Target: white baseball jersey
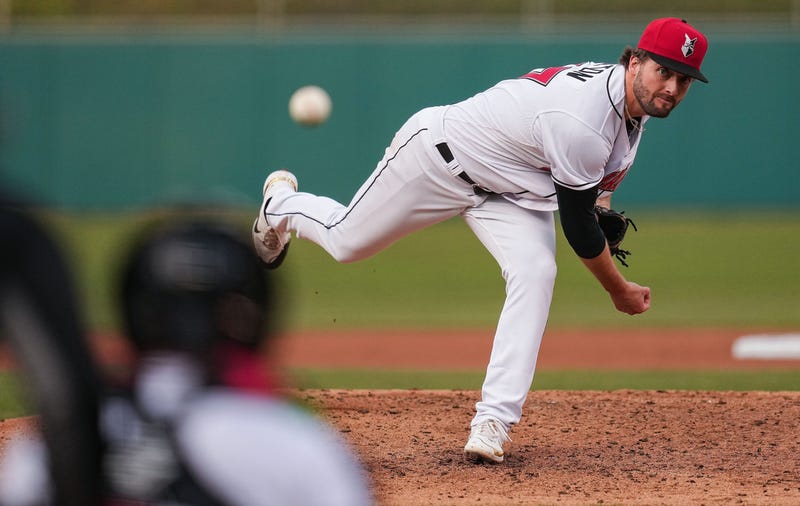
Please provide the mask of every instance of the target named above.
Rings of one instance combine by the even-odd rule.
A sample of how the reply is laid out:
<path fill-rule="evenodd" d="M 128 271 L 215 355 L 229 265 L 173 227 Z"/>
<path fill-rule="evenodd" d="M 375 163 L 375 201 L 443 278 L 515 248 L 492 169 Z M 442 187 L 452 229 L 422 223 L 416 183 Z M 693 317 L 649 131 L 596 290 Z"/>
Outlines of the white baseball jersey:
<path fill-rule="evenodd" d="M 530 209 L 554 210 L 557 206 L 553 181 L 572 189 L 586 189 L 601 183 L 600 189 L 609 193 L 616 188 L 633 162 L 641 135 L 641 129 L 637 129 L 629 136 L 623 120 L 625 95 L 624 66 L 613 64 L 588 62 L 581 64 L 533 70 L 521 78 L 506 80 L 487 90 L 448 108 L 444 115 L 443 132 L 449 146 L 462 168 L 478 184 Z"/>
<path fill-rule="evenodd" d="M 554 212 L 557 207 L 554 182 L 577 190 L 600 186 L 602 193 L 614 191 L 633 162 L 645 117 L 629 134 L 624 120 L 625 68 L 618 64 L 589 63 L 534 70 L 520 78 L 502 81 L 486 91 L 453 105 L 426 108 L 411 116 L 397 132 L 380 161 L 348 205 L 279 184 L 263 204 L 258 214 L 279 234 L 295 232 L 296 236 L 317 243 L 339 262 L 352 262 L 367 258 L 414 231 L 460 215 L 497 262 L 506 283 L 506 299 L 497 326 L 482 393 L 472 425 L 494 418 L 508 427 L 518 422 L 533 378 L 540 343 L 547 321 L 556 273 Z"/>

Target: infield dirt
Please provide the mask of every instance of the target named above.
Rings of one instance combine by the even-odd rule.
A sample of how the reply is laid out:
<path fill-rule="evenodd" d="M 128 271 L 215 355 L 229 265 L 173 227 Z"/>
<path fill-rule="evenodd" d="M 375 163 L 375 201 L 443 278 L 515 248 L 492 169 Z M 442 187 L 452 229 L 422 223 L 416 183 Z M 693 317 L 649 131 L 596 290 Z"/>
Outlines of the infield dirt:
<path fill-rule="evenodd" d="M 513 428 L 505 462 L 499 465 L 471 463 L 462 454 L 479 391 L 291 390 L 291 394 L 314 407 L 344 436 L 360 457 L 371 480 L 377 502 L 385 506 L 450 505 L 627 504 L 636 505 L 735 504 L 800 505 L 800 392 L 580 391 L 534 391 L 529 394 L 521 422 Z M 741 331 L 674 331 L 655 333 L 649 331 L 577 332 L 549 333 L 545 338 L 539 361 L 539 368 L 614 368 L 724 369 L 775 366 L 800 370 L 798 362 L 770 363 L 732 360 L 729 346 Z M 286 365 L 309 367 L 411 367 L 484 368 L 491 343 L 490 332 L 442 332 L 381 334 L 352 332 L 336 336 L 330 332 L 287 336 L 280 355 Z M 0 451 L 11 435 L 33 433 L 35 417 L 0 422 Z M 99 351 L 104 360 L 114 360 L 125 351 L 107 338 Z"/>
<path fill-rule="evenodd" d="M 326 416 L 356 448 L 372 478 L 379 503 L 389 505 L 639 504 L 643 505 L 674 504 L 800 504 L 800 393 L 748 393 L 636 391 L 590 392 L 543 391 L 530 393 L 521 423 L 513 429 L 505 463 L 499 464 L 473 464 L 461 452 L 478 392 L 466 391 L 305 391 L 304 399 L 323 408 Z"/>

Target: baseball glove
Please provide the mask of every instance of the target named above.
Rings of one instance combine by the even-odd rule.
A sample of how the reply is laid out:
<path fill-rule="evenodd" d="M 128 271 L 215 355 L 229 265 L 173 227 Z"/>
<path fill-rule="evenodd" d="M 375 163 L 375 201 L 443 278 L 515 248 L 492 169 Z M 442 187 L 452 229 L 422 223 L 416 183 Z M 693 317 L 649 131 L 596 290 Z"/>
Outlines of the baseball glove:
<path fill-rule="evenodd" d="M 624 211 L 619 212 L 600 206 L 595 206 L 595 213 L 600 227 L 607 240 L 611 255 L 616 257 L 623 266 L 627 267 L 626 258 L 632 252 L 619 248 L 625 236 L 629 225 L 636 231 L 639 231 L 632 220 L 624 215 Z"/>

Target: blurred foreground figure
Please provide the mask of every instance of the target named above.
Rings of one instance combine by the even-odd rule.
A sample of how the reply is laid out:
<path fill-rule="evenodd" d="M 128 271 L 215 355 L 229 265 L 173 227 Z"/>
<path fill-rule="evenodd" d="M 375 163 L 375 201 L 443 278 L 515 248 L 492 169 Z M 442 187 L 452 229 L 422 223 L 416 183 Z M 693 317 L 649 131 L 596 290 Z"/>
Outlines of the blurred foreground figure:
<path fill-rule="evenodd" d="M 0 336 L 9 345 L 25 377 L 25 387 L 42 429 L 42 441 L 21 441 L 7 452 L 6 460 L 15 462 L 15 467 L 4 466 L 8 472 L 0 475 L 3 494 L 0 500 L 1 504 L 42 504 L 40 497 L 44 495 L 49 503 L 70 506 L 83 506 L 99 504 L 100 490 L 100 438 L 97 425 L 98 407 L 101 384 L 84 339 L 84 332 L 66 263 L 58 247 L 23 204 L 5 195 L 0 195 L 0 236 L 2 240 L 0 251 Z M 25 457 L 31 454 L 43 455 L 46 447 L 48 455 L 46 464 Z"/>
<path fill-rule="evenodd" d="M 123 386 L 109 389 L 103 401 L 99 423 L 104 445 L 103 468 L 106 487 L 103 503 L 113 505 L 359 505 L 372 503 L 365 476 L 350 450 L 332 429 L 276 393 L 260 352 L 268 343 L 273 294 L 260 263 L 247 244 L 221 225 L 204 222 L 175 224 L 150 232 L 137 244 L 123 270 L 121 284 L 122 311 L 128 335 L 137 353 L 132 375 Z"/>

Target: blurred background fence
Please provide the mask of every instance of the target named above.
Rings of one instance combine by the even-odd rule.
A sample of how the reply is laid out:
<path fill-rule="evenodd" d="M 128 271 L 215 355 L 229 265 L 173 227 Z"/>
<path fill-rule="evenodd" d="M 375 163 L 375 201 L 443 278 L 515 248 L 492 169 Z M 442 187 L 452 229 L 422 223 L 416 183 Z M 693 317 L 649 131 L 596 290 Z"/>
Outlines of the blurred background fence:
<path fill-rule="evenodd" d="M 400 124 L 418 108 L 461 100 L 502 79 L 516 77 L 533 68 L 586 60 L 615 61 L 626 44 L 634 44 L 649 18 L 667 15 L 686 17 L 709 35 L 711 46 L 704 68 L 712 84 L 695 83 L 683 105 L 666 121 L 651 121 L 634 170 L 619 192 L 630 206 L 666 205 L 796 207 L 800 185 L 791 148 L 800 136 L 800 99 L 795 91 L 800 77 L 800 0 L 671 2 L 668 8 L 655 3 L 613 0 L 607 2 L 538 0 L 457 1 L 189 0 L 154 1 L 66 0 L 0 0 L 0 168 L 2 179 L 48 207 L 70 210 L 122 210 L 181 200 L 215 200 L 250 206 L 258 200 L 264 173 L 282 165 L 298 173 L 305 189 L 346 200 L 370 171 Z M 330 121 L 314 130 L 297 126 L 287 116 L 287 101 L 293 89 L 306 84 L 318 84 L 329 90 L 335 106 Z"/>
<path fill-rule="evenodd" d="M 800 7 L 799 0 L 673 0 L 669 3 L 635 0 L 465 0 L 163 0 L 0 0 L 0 15 L 7 25 L 29 22 L 71 22 L 90 23 L 169 22 L 204 23 L 234 22 L 274 24 L 294 24 L 308 21 L 329 23 L 384 22 L 396 23 L 400 20 L 463 22 L 503 21 L 512 24 L 540 24 L 589 19 L 592 23 L 625 20 L 638 22 L 645 18 L 673 15 L 690 16 L 695 19 L 726 21 L 797 23 Z"/>

